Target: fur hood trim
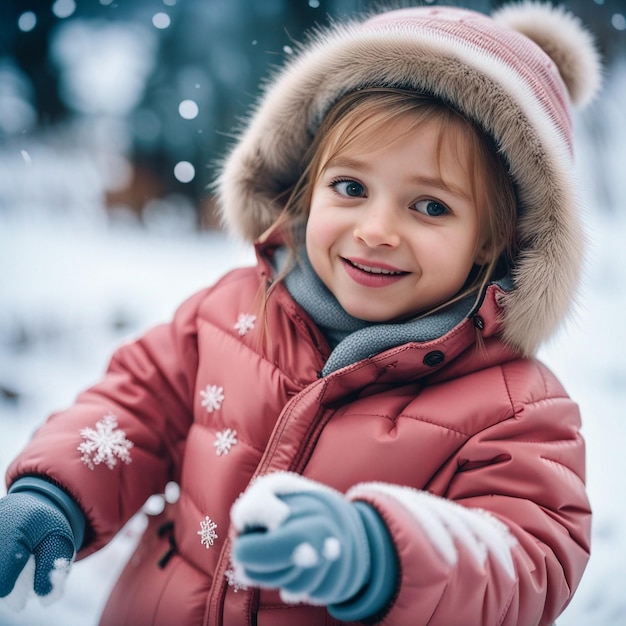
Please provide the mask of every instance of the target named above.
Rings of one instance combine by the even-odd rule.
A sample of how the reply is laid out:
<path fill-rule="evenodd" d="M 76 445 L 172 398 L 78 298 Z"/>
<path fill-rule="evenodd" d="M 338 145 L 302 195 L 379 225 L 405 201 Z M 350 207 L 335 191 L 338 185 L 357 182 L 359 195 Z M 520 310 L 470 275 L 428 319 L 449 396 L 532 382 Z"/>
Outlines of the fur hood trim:
<path fill-rule="evenodd" d="M 255 240 L 275 221 L 281 209 L 274 199 L 297 181 L 303 156 L 323 116 L 337 99 L 347 92 L 370 86 L 395 86 L 433 94 L 451 103 L 493 137 L 507 162 L 519 199 L 518 231 L 521 248 L 512 276 L 515 288 L 503 298 L 503 339 L 523 355 L 530 355 L 556 330 L 570 308 L 577 289 L 583 257 L 583 236 L 580 221 L 579 193 L 574 179 L 570 103 L 589 104 L 600 86 L 601 74 L 599 56 L 588 33 L 573 15 L 544 4 L 527 2 L 505 8 L 491 17 L 472 11 L 447 7 L 423 7 L 386 12 L 367 19 L 317 30 L 295 55 L 269 82 L 230 154 L 224 160 L 216 186 L 224 226 L 250 242 Z"/>

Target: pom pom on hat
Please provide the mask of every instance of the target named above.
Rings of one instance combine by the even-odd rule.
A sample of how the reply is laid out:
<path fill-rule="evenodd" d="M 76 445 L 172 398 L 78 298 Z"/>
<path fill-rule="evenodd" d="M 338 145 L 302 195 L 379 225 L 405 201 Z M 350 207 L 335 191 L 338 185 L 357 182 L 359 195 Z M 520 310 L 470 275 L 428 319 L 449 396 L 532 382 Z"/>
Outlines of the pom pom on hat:
<path fill-rule="evenodd" d="M 536 43 L 554 62 L 569 92 L 572 103 L 578 106 L 583 107 L 590 103 L 599 91 L 602 80 L 601 60 L 592 37 L 577 17 L 563 8 L 541 3 L 528 1 L 520 4 L 508 5 L 497 11 L 492 16 L 495 21 L 524 35 Z"/>

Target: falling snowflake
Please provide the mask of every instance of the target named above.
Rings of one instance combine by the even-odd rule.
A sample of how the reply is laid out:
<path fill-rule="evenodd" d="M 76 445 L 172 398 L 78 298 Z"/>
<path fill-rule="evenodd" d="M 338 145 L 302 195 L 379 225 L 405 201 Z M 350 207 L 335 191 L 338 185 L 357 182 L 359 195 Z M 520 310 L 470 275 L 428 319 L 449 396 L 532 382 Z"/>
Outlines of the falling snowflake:
<path fill-rule="evenodd" d="M 118 459 L 129 465 L 131 461 L 129 450 L 135 445 L 126 438 L 124 431 L 117 428 L 117 420 L 112 414 L 108 414 L 95 424 L 96 428 L 87 427 L 80 430 L 81 437 L 85 440 L 78 446 L 77 450 L 82 453 L 81 461 L 92 471 L 96 466 L 104 462 L 109 469 L 113 469 L 117 464 Z"/>
<path fill-rule="evenodd" d="M 201 544 L 205 546 L 207 550 L 213 545 L 218 536 L 215 531 L 217 524 L 213 522 L 209 516 L 206 516 L 204 520 L 200 522 L 201 530 L 196 533 L 201 536 Z"/>
<path fill-rule="evenodd" d="M 255 324 L 256 320 L 256 316 L 254 315 L 244 313 L 240 313 L 237 321 L 234 327 L 238 332 L 240 336 L 246 335 L 248 331 L 254 329 Z"/>
<path fill-rule="evenodd" d="M 228 454 L 233 445 L 238 443 L 236 430 L 229 428 L 216 433 L 216 439 L 213 444 L 216 449 L 216 454 L 219 456 Z"/>
<path fill-rule="evenodd" d="M 245 591 L 249 588 L 242 583 L 239 582 L 236 576 L 235 572 L 231 567 L 225 571 L 225 575 L 227 582 L 229 586 L 233 587 L 234 593 L 236 593 L 240 590 Z"/>
<path fill-rule="evenodd" d="M 211 413 L 215 410 L 219 410 L 224 399 L 223 387 L 212 385 L 207 385 L 205 389 L 200 391 L 200 395 L 202 396 L 202 405 L 206 408 L 207 412 Z"/>

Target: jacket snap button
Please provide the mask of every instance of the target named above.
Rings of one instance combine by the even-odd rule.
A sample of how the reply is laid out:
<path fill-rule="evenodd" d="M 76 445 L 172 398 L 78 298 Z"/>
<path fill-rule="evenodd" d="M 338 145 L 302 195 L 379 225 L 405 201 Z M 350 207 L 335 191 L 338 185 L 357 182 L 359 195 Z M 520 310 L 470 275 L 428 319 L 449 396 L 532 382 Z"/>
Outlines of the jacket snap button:
<path fill-rule="evenodd" d="M 430 367 L 435 367 L 443 362 L 445 357 L 444 353 L 438 350 L 429 352 L 424 358 L 422 362 L 426 365 Z"/>
<path fill-rule="evenodd" d="M 483 330 L 485 325 L 483 318 L 477 315 L 476 314 L 473 318 L 473 322 L 475 327 L 480 330 Z"/>

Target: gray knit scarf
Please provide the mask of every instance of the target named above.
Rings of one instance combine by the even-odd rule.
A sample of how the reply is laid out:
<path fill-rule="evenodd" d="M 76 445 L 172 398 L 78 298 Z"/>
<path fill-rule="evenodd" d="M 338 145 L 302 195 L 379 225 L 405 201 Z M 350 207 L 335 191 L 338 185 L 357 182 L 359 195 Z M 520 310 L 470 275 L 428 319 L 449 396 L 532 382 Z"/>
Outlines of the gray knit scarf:
<path fill-rule="evenodd" d="M 295 301 L 303 308 L 324 334 L 332 350 L 331 354 L 322 371 L 325 376 L 341 368 L 390 348 L 410 342 L 426 342 L 442 336 L 467 317 L 474 304 L 475 296 L 470 296 L 455 303 L 451 306 L 423 318 L 397 323 L 373 323 L 353 317 L 347 313 L 319 278 L 311 266 L 304 247 L 298 249 L 298 259 L 285 277 L 285 286 Z M 278 271 L 284 268 L 290 257 L 286 248 L 278 248 L 273 262 L 274 269 Z"/>

